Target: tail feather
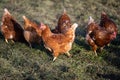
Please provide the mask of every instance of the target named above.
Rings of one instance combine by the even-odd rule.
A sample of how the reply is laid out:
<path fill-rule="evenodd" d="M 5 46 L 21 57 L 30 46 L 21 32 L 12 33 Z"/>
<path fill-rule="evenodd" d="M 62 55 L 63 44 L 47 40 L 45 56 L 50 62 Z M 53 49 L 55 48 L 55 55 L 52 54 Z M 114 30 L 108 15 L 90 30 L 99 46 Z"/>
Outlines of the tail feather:
<path fill-rule="evenodd" d="M 94 22 L 94 19 L 90 16 L 89 15 L 88 25 Z"/>
<path fill-rule="evenodd" d="M 4 9 L 5 14 L 7 14 L 11 15 L 7 8 Z"/>
<path fill-rule="evenodd" d="M 26 16 L 24 15 L 22 16 L 25 21 L 27 21 L 28 20 Z"/>
<path fill-rule="evenodd" d="M 26 19 L 26 16 L 25 15 L 21 16 L 24 18 L 22 19 Z"/>
<path fill-rule="evenodd" d="M 66 14 L 66 9 L 64 7 L 64 11 L 63 14 Z"/>

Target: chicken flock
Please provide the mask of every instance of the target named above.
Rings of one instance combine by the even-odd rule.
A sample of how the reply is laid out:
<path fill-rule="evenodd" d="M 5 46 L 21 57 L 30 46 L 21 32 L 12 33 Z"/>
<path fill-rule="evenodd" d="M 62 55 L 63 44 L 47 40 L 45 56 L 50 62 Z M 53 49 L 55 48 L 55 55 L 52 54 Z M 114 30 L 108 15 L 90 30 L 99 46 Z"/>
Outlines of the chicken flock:
<path fill-rule="evenodd" d="M 9 11 L 5 8 L 4 11 L 2 18 L 1 27 L 0 25 L 0 30 L 2 34 L 4 37 L 6 43 L 8 43 L 8 41 L 12 41 L 13 43 L 18 42 L 23 42 L 28 43 L 31 48 L 32 48 L 32 44 L 36 43 L 37 44 L 41 44 L 42 42 L 44 43 L 44 47 L 50 51 L 52 53 L 53 57 L 53 61 L 55 61 L 57 57 L 61 54 L 65 54 L 69 57 L 71 57 L 71 54 L 68 52 L 72 49 L 72 45 L 74 41 L 75 37 L 75 32 L 78 25 L 77 23 L 72 23 L 70 18 L 66 12 L 65 8 L 64 11 L 60 17 L 59 17 L 57 26 L 56 26 L 54 30 L 51 30 L 49 26 L 49 25 L 42 23 L 38 24 L 29 19 L 24 15 L 23 14 L 24 25 L 23 27 L 19 24 L 15 18 L 11 15 Z M 99 24 L 95 22 L 93 18 L 90 15 L 86 29 L 86 35 L 85 39 L 89 46 L 91 46 L 92 49 L 96 56 L 97 56 L 97 49 L 100 48 L 100 50 L 101 50 L 113 40 L 116 38 L 118 31 L 116 24 L 111 20 L 105 12 L 102 12 L 101 15 L 100 23 Z"/>

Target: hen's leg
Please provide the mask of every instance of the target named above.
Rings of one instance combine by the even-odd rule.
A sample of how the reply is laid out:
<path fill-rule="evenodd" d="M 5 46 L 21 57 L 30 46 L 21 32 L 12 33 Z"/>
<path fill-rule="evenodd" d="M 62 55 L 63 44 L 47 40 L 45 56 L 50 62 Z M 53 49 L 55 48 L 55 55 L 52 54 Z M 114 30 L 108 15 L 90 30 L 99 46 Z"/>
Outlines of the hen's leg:
<path fill-rule="evenodd" d="M 102 47 L 100 47 L 100 52 L 103 50 L 104 46 Z"/>
<path fill-rule="evenodd" d="M 71 54 L 68 52 L 66 53 L 68 57 L 71 57 Z"/>
<path fill-rule="evenodd" d="M 92 48 L 95 54 L 96 57 L 97 55 L 96 49 L 97 51 L 97 46 L 95 44 Z"/>
<path fill-rule="evenodd" d="M 8 41 L 9 40 L 5 39 L 5 42 L 8 43 Z"/>
<path fill-rule="evenodd" d="M 14 40 L 11 40 L 13 44 L 14 42 L 15 44 Z"/>
<path fill-rule="evenodd" d="M 32 45 L 29 41 L 29 46 L 32 50 Z"/>
<path fill-rule="evenodd" d="M 110 43 L 106 45 L 109 47 L 110 45 Z"/>
<path fill-rule="evenodd" d="M 57 58 L 59 54 L 58 52 L 54 52 L 53 55 L 54 56 L 53 60 L 54 62 Z"/>
<path fill-rule="evenodd" d="M 95 49 L 94 54 L 95 52 L 95 56 L 97 56 L 97 53 Z"/>
<path fill-rule="evenodd" d="M 56 57 L 54 57 L 53 60 L 54 61 L 58 58 Z"/>

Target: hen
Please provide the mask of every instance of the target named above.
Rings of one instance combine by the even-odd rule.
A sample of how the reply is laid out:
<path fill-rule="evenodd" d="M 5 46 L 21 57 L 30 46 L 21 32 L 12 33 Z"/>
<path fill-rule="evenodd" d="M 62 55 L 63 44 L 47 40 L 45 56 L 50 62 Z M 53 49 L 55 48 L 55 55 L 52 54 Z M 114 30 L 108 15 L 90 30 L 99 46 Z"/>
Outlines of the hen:
<path fill-rule="evenodd" d="M 74 40 L 75 36 L 75 31 L 78 25 L 79 24 L 74 23 L 64 34 L 59 33 L 59 34 L 52 33 L 50 29 L 46 24 L 45 26 L 42 22 L 40 28 L 42 30 L 42 34 L 41 35 L 46 48 L 53 52 L 54 59 L 52 60 L 55 61 L 55 59 L 60 55 L 58 54 L 62 54 L 66 53 L 69 57 L 70 55 L 69 51 L 71 50 L 72 44 Z"/>
<path fill-rule="evenodd" d="M 5 7 L 4 12 L 2 19 L 1 27 L 1 31 L 5 39 L 6 43 L 8 43 L 8 40 L 12 40 L 12 42 L 16 41 L 20 41 L 24 42 L 25 40 L 23 34 L 23 29 L 19 23 L 13 18 L 9 11 L 8 11 Z"/>
<path fill-rule="evenodd" d="M 114 33 L 111 33 L 107 31 L 103 28 L 102 28 L 97 24 L 96 24 L 92 18 L 91 16 L 90 19 L 89 18 L 87 29 L 86 40 L 88 43 L 92 48 L 96 56 L 97 56 L 97 55 L 96 51 L 99 46 L 101 50 L 102 50 L 104 46 L 111 42 L 112 39 L 113 41 L 114 37 Z"/>
<path fill-rule="evenodd" d="M 39 26 L 34 22 L 30 21 L 26 16 L 23 16 L 24 22 L 25 23 L 24 28 L 24 36 L 26 40 L 29 44 L 29 45 L 32 49 L 32 44 L 35 43 L 40 44 L 41 40 L 41 30 L 38 30 Z"/>
<path fill-rule="evenodd" d="M 105 12 L 102 12 L 101 15 L 101 20 L 99 25 L 104 28 L 111 33 L 114 33 L 114 38 L 116 38 L 117 32 L 118 32 L 116 24 L 109 18 Z"/>
<path fill-rule="evenodd" d="M 66 29 L 71 27 L 71 21 L 68 15 L 67 14 L 65 8 L 64 11 L 62 15 L 60 17 L 58 21 L 58 24 L 56 28 L 54 28 L 56 29 L 51 32 L 58 33 L 62 33 L 66 32 Z"/>

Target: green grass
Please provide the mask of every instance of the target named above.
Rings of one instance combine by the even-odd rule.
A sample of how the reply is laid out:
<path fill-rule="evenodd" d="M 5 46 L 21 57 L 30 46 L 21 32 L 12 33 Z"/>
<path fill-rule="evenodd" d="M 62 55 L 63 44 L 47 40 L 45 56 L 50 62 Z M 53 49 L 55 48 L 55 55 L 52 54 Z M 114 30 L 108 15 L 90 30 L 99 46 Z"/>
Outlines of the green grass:
<path fill-rule="evenodd" d="M 0 33 L 0 80 L 120 80 L 120 21 L 120 5 L 120 1 L 118 0 L 85 0 L 33 0 L 0 0 L 0 18 L 1 18 L 3 14 L 4 8 L 8 8 L 8 9 L 12 15 L 16 18 L 19 23 L 23 26 L 23 21 L 22 16 L 25 15 L 33 21 L 37 22 L 38 23 L 42 22 L 48 24 L 53 30 L 57 24 L 58 19 L 62 13 L 64 9 L 65 8 L 73 23 L 75 22 L 79 24 L 79 25 L 76 31 L 76 37 L 72 47 L 72 50 L 69 52 L 73 55 L 71 56 L 73 57 L 69 58 L 65 55 L 61 55 L 57 58 L 55 62 L 52 61 L 53 58 L 50 52 L 43 47 L 43 44 L 39 45 L 35 45 L 32 49 L 30 48 L 25 44 L 17 42 L 14 45 L 11 41 L 9 44 L 5 43 L 3 36 Z M 98 54 L 100 56 L 96 57 L 94 54 L 90 47 L 90 46 L 85 43 L 85 26 L 87 25 L 88 17 L 91 16 L 95 19 L 96 23 L 100 21 L 100 15 L 102 11 L 105 11 L 110 17 L 117 25 L 119 30 L 118 33 L 117 38 L 111 42 L 110 46 L 106 46 L 102 52 Z"/>

